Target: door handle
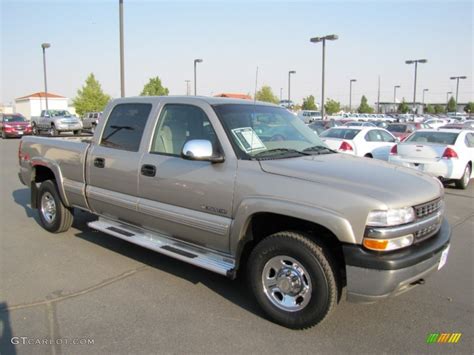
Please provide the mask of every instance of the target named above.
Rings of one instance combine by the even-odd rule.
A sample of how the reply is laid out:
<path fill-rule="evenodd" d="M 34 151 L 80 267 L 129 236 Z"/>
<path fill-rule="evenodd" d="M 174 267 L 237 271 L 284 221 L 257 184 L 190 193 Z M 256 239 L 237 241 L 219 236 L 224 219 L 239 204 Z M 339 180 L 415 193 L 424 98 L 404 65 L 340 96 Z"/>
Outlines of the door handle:
<path fill-rule="evenodd" d="M 95 158 L 94 161 L 94 166 L 98 168 L 104 168 L 105 166 L 105 159 L 103 158 Z"/>
<path fill-rule="evenodd" d="M 145 176 L 154 177 L 156 174 L 156 168 L 154 165 L 144 164 L 141 168 L 141 174 Z"/>

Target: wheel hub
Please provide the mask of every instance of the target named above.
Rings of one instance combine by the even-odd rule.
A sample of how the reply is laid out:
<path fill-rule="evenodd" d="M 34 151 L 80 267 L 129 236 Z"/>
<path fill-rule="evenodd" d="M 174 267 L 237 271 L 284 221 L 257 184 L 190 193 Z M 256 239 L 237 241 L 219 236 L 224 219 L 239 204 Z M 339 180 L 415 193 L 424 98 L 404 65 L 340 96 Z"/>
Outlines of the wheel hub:
<path fill-rule="evenodd" d="M 287 268 L 283 268 L 277 277 L 277 286 L 283 293 L 288 294 L 295 296 L 300 292 L 302 288 L 302 284 L 301 275 L 293 269 Z"/>
<path fill-rule="evenodd" d="M 47 222 L 49 223 L 53 223 L 56 217 L 56 204 L 53 197 L 50 192 L 45 192 L 41 198 L 41 211 L 42 215 Z"/>

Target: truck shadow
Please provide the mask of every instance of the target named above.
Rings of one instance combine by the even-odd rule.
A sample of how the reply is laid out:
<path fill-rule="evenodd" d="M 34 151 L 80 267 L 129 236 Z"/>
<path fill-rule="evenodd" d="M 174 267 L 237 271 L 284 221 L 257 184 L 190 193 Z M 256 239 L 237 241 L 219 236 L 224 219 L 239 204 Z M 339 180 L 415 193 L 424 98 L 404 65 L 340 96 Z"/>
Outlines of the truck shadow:
<path fill-rule="evenodd" d="M 264 317 L 249 288 L 245 281 L 245 277 L 241 275 L 235 280 L 231 280 L 223 276 L 214 273 L 191 265 L 125 241 L 91 229 L 86 224 L 98 218 L 90 213 L 76 211 L 75 218 L 74 227 L 81 231 L 75 234 L 75 236 L 122 255 L 154 268 L 183 279 L 195 285 L 201 284 L 233 303 L 239 306 L 247 311 L 260 317 Z"/>
<path fill-rule="evenodd" d="M 14 200 L 17 204 L 22 206 L 25 210 L 27 217 L 32 218 L 34 218 L 39 224 L 39 217 L 35 210 L 30 207 L 31 206 L 30 201 L 30 189 L 28 188 L 22 188 L 24 189 L 20 189 L 13 191 L 12 196 Z"/>
<path fill-rule="evenodd" d="M 0 301 L 0 331 L 1 329 L 0 338 L 0 346 L 1 354 L 12 355 L 16 354 L 16 350 L 14 345 L 12 344 L 13 332 L 11 327 L 10 318 L 10 314 L 8 310 L 8 306 L 6 302 Z"/>

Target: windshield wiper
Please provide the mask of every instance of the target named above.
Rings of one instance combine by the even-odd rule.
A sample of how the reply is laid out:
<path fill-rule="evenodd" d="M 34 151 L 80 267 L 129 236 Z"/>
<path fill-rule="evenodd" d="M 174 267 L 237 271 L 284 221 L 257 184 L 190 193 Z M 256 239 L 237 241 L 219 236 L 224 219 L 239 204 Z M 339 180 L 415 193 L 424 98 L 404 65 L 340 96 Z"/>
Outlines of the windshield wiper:
<path fill-rule="evenodd" d="M 325 146 L 319 145 L 315 145 L 317 146 L 312 146 L 304 149 L 303 152 L 314 152 L 318 154 L 323 154 L 336 153 L 336 151 L 329 148 Z"/>
<path fill-rule="evenodd" d="M 273 157 L 281 155 L 285 155 L 288 153 L 292 153 L 300 155 L 311 155 L 310 153 L 302 152 L 304 151 L 299 151 L 294 149 L 284 148 L 273 148 L 275 149 L 271 149 L 263 151 L 258 153 L 253 156 L 255 158 L 266 158 Z"/>

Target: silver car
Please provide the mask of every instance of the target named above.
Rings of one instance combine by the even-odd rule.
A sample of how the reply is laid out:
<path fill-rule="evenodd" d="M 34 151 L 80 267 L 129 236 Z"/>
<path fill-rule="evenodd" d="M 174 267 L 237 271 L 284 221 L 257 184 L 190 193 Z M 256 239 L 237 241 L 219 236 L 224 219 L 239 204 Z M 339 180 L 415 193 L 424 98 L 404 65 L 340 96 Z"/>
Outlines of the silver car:
<path fill-rule="evenodd" d="M 73 132 L 74 135 L 80 135 L 82 131 L 83 127 L 82 122 L 75 116 L 70 113 L 66 110 L 43 110 L 40 116 L 34 117 L 31 118 L 32 130 L 34 135 L 39 135 L 42 131 L 46 131 L 49 135 L 53 136 L 57 136 L 63 132 Z"/>

